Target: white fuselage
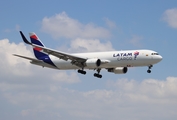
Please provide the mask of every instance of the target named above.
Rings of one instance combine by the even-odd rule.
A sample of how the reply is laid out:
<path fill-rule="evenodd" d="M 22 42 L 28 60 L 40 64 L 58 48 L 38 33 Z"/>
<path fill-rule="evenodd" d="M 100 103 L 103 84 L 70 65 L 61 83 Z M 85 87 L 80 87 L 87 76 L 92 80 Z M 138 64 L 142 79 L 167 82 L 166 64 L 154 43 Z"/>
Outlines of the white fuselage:
<path fill-rule="evenodd" d="M 60 51 L 55 50 L 45 47 L 38 37 L 34 32 L 30 33 L 30 36 L 31 42 L 28 41 L 22 32 L 20 30 L 20 34 L 22 38 L 25 43 L 32 46 L 33 48 L 34 54 L 36 58 L 27 57 L 22 55 L 14 54 L 12 55 L 29 60 L 31 64 L 33 64 L 45 67 L 62 70 L 78 69 L 78 73 L 84 74 L 85 76 L 86 72 L 84 69 L 93 69 L 97 71 L 98 72 L 94 73 L 94 77 L 101 78 L 103 77 L 100 73 L 101 69 L 105 68 L 109 72 L 111 72 L 117 74 L 123 74 L 127 73 L 128 67 L 148 66 L 148 68 L 147 72 L 151 74 L 151 69 L 153 65 L 161 61 L 162 60 L 162 56 L 160 56 L 157 52 L 150 50 L 133 50 L 113 51 L 85 53 L 72 53 L 74 54 L 67 53 Z"/>
<path fill-rule="evenodd" d="M 162 58 L 157 52 L 150 50 L 128 50 L 124 51 L 119 51 L 101 52 L 84 53 L 80 53 L 72 54 L 73 55 L 84 58 L 91 59 L 96 58 L 101 60 L 105 60 L 109 62 L 108 63 L 102 64 L 98 67 L 101 68 L 108 68 L 125 67 L 130 67 L 143 66 L 147 66 L 155 64 L 161 61 L 162 59 Z M 50 57 L 52 61 L 58 69 L 64 70 L 71 69 L 79 69 L 79 67 L 75 65 L 72 65 L 70 60 L 66 61 L 60 59 L 54 56 L 50 55 Z M 95 68 L 91 68 L 87 66 L 83 68 L 86 69 L 93 69 Z"/>

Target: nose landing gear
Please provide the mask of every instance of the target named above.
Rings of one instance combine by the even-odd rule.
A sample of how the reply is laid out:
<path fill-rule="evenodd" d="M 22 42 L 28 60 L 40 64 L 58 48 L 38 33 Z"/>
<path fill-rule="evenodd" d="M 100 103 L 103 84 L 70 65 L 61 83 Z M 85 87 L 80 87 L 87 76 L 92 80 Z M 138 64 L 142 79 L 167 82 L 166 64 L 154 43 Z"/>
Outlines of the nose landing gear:
<path fill-rule="evenodd" d="M 152 65 L 148 66 L 148 68 L 147 73 L 151 73 L 151 68 L 154 66 Z"/>

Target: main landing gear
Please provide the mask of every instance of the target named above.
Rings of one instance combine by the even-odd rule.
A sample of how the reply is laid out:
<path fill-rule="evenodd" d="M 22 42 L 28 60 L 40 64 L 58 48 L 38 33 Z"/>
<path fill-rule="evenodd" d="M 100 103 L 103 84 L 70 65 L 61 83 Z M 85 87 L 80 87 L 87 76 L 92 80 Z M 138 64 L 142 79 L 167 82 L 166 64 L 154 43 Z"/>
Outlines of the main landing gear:
<path fill-rule="evenodd" d="M 78 70 L 78 73 L 84 74 L 85 76 L 86 72 L 87 71 L 82 70 Z"/>
<path fill-rule="evenodd" d="M 101 78 L 103 77 L 101 76 L 103 75 L 99 74 L 101 70 L 102 69 L 97 69 L 97 73 L 94 73 L 94 77 Z M 82 70 L 81 71 L 79 68 L 78 73 L 80 73 L 84 75 L 86 74 L 86 71 Z"/>
<path fill-rule="evenodd" d="M 103 77 L 101 76 L 103 75 L 99 74 L 101 70 L 102 69 L 97 69 L 97 73 L 94 73 L 94 77 L 101 78 Z"/>
<path fill-rule="evenodd" d="M 154 66 L 152 65 L 148 66 L 148 68 L 147 73 L 151 73 L 151 68 Z"/>

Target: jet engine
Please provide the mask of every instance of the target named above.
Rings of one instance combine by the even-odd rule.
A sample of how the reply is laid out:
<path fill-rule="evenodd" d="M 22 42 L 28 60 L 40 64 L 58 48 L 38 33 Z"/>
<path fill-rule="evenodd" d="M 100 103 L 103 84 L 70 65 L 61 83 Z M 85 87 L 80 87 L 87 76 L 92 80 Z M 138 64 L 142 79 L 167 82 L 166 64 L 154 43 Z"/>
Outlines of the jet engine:
<path fill-rule="evenodd" d="M 109 67 L 108 72 L 112 72 L 116 74 L 123 74 L 127 73 L 128 69 L 127 67 L 118 67 L 114 68 L 110 68 Z"/>
<path fill-rule="evenodd" d="M 97 58 L 92 58 L 94 59 L 88 59 L 86 62 L 86 66 L 91 69 L 93 69 L 99 67 L 101 64 L 101 60 Z"/>

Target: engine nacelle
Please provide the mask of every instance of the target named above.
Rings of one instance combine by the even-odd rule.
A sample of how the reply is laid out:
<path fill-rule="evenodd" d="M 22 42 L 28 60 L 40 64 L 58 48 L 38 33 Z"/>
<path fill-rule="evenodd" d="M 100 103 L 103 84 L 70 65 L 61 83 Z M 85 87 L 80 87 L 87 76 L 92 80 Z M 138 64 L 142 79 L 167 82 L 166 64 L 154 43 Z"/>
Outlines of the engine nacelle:
<path fill-rule="evenodd" d="M 101 64 L 101 60 L 96 58 L 92 58 L 94 59 L 88 59 L 86 62 L 86 66 L 89 68 L 93 69 L 99 67 Z"/>
<path fill-rule="evenodd" d="M 114 68 L 110 68 L 109 67 L 108 72 L 112 72 L 116 74 L 123 74 L 127 73 L 128 69 L 127 67 L 118 67 Z"/>

